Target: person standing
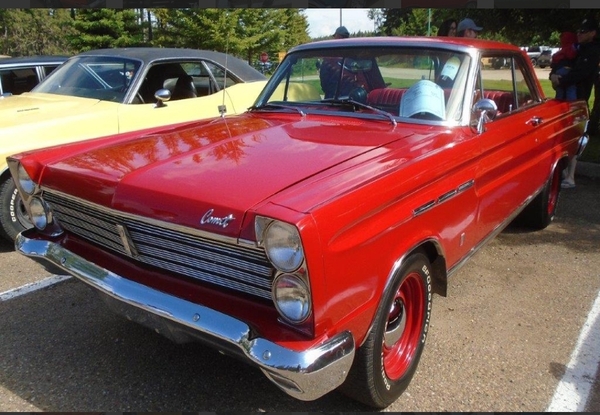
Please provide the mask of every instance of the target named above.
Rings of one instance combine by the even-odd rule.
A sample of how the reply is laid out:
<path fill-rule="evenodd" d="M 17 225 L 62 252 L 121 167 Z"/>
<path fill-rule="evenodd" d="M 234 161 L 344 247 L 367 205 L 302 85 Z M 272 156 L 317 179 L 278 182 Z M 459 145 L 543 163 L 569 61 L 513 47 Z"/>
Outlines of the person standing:
<path fill-rule="evenodd" d="M 469 18 L 465 18 L 458 23 L 457 29 L 457 33 L 458 37 L 477 38 L 479 32 L 484 28 L 477 26 L 473 20 Z"/>
<path fill-rule="evenodd" d="M 577 54 L 577 37 L 575 33 L 567 31 L 560 34 L 561 49 L 552 56 L 551 63 L 551 73 L 555 73 L 558 75 L 564 75 L 568 73 L 575 61 Z M 574 84 L 566 88 L 558 87 L 557 86 L 555 99 L 568 100 L 577 100 L 576 87 Z"/>
<path fill-rule="evenodd" d="M 457 22 L 455 19 L 451 18 L 446 20 L 441 24 L 439 30 L 438 28 L 437 36 L 440 36 L 453 37 L 457 36 Z"/>
<path fill-rule="evenodd" d="M 597 135 L 600 131 L 600 64 L 594 82 L 594 100 L 590 116 L 588 127 L 588 133 L 591 135 Z"/>
<path fill-rule="evenodd" d="M 593 18 L 590 17 L 583 20 L 577 32 L 578 48 L 577 56 L 573 65 L 570 71 L 562 76 L 551 72 L 550 76 L 550 80 L 554 89 L 561 88 L 566 88 L 575 84 L 577 99 L 588 102 L 598 71 L 598 66 L 600 62 L 600 45 L 597 41 L 596 37 L 598 33 L 598 22 Z M 575 188 L 575 179 L 576 157 L 572 156 L 566 170 L 566 175 L 561 184 L 562 188 Z"/>
<path fill-rule="evenodd" d="M 324 93 L 324 98 L 333 98 L 335 95 L 340 81 L 341 63 L 341 59 L 333 57 L 323 59 L 319 66 L 319 75 L 321 87 Z M 344 39 L 349 38 L 350 34 L 345 26 L 339 26 L 333 34 L 333 39 Z"/>

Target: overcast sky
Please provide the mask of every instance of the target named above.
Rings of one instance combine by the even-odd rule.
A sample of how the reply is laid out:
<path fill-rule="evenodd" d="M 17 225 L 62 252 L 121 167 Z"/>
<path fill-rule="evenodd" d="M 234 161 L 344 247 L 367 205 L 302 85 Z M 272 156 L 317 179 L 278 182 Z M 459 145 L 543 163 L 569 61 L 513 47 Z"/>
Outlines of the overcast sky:
<path fill-rule="evenodd" d="M 322 9 L 308 8 L 304 10 L 309 24 L 309 35 L 314 38 L 324 36 L 332 36 L 338 26 L 340 26 L 340 9 L 341 11 L 341 24 L 345 26 L 351 34 L 360 31 L 374 31 L 374 22 L 367 17 L 367 13 L 369 9 L 358 9 L 348 8 L 342 9 L 330 8 Z"/>

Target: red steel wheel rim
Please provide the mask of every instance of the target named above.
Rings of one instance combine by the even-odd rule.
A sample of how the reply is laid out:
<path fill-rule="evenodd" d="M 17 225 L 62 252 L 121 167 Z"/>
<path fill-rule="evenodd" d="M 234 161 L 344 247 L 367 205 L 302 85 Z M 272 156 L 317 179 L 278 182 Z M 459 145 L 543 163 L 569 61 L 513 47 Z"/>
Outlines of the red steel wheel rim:
<path fill-rule="evenodd" d="M 383 362 L 383 367 L 388 378 L 392 380 L 399 380 L 408 369 L 413 361 L 421 339 L 421 332 L 425 311 L 425 287 L 419 273 L 411 272 L 404 280 L 396 292 L 388 313 L 382 348 Z"/>

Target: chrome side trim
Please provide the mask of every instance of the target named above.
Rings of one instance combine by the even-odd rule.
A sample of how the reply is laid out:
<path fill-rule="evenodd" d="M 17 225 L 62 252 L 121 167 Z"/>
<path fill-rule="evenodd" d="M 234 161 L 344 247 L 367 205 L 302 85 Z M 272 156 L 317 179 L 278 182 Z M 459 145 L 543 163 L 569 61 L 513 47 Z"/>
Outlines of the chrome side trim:
<path fill-rule="evenodd" d="M 159 316 L 191 329 L 210 342 L 227 344 L 248 363 L 258 366 L 271 381 L 286 393 L 300 400 L 314 400 L 333 390 L 343 383 L 353 362 L 355 351 L 354 337 L 347 331 L 342 332 L 313 348 L 299 352 L 285 348 L 264 338 L 252 337 L 251 327 L 242 321 L 204 306 L 187 301 L 132 281 L 98 266 L 67 250 L 60 245 L 49 241 L 33 239 L 26 236 L 35 234 L 34 228 L 18 234 L 15 244 L 17 251 L 34 259 L 47 261 L 69 273 L 103 293 L 117 300 L 135 307 L 152 315 Z"/>
<path fill-rule="evenodd" d="M 413 216 L 417 216 L 449 200 L 470 188 L 474 185 L 474 179 L 471 179 L 466 182 L 461 184 L 456 188 L 448 191 L 442 194 L 436 198 L 436 200 L 429 201 L 413 210 Z"/>

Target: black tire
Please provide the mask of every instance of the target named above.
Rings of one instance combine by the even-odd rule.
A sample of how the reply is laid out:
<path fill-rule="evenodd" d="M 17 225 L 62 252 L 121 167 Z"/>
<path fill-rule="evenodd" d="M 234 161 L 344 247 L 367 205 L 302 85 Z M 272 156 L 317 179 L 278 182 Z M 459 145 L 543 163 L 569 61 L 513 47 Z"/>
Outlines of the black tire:
<path fill-rule="evenodd" d="M 533 58 L 530 59 L 533 67 L 535 68 L 537 63 L 537 59 Z"/>
<path fill-rule="evenodd" d="M 0 231 L 0 236 L 12 242 L 21 231 L 33 227 L 23 204 L 20 196 L 12 179 L 9 178 L 0 184 L 0 220 L 1 224 Z"/>
<path fill-rule="evenodd" d="M 409 384 L 417 368 L 426 340 L 430 318 L 432 298 L 432 275 L 431 266 L 426 256 L 421 253 L 416 253 L 409 256 L 395 275 L 393 281 L 384 294 L 375 317 L 374 324 L 365 342 L 357 351 L 354 362 L 347 379 L 339 389 L 346 395 L 367 405 L 377 408 L 384 408 L 390 405 L 402 394 Z"/>
<path fill-rule="evenodd" d="M 562 169 L 557 166 L 544 186 L 543 190 L 537 195 L 521 213 L 517 219 L 517 224 L 537 230 L 545 229 L 553 221 L 558 203 L 561 187 L 561 175 Z"/>

